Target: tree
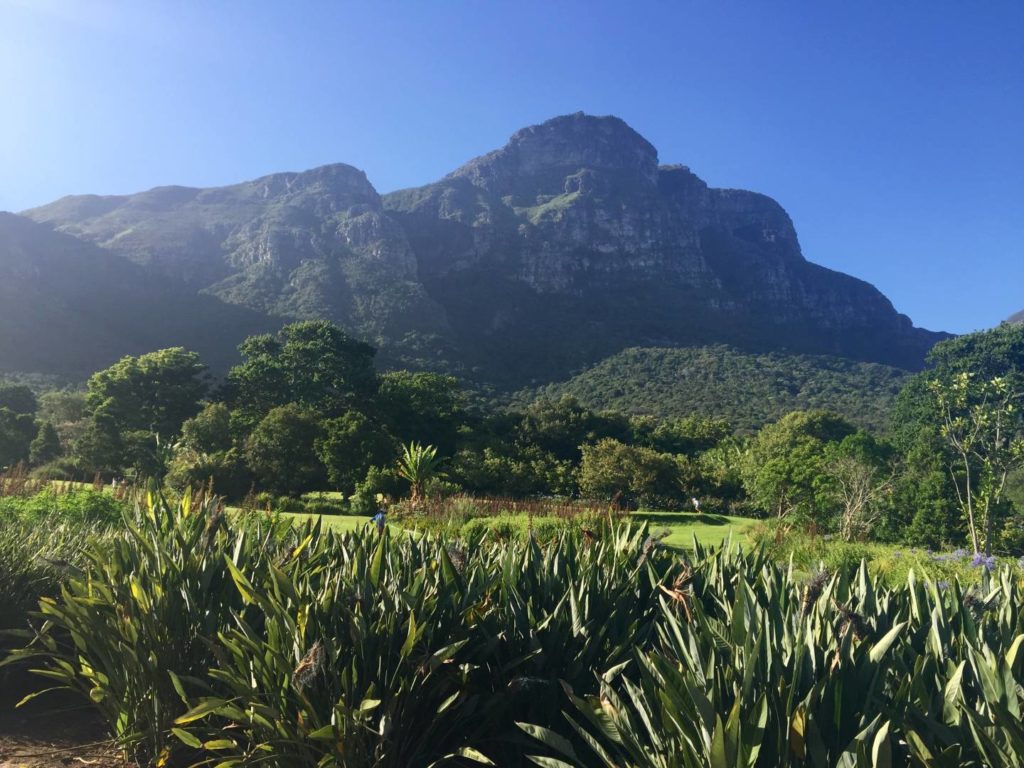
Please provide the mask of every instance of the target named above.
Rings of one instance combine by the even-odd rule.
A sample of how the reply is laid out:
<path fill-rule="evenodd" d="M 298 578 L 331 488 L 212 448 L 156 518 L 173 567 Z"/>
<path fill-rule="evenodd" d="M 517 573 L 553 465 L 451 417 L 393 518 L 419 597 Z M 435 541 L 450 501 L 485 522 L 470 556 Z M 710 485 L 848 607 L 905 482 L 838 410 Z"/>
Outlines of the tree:
<path fill-rule="evenodd" d="M 957 374 L 969 373 L 984 382 L 1000 376 L 1014 382 L 1017 389 L 1024 375 L 1024 325 L 1004 325 L 997 328 L 957 337 L 936 344 L 927 356 L 928 369 L 911 377 L 902 388 L 896 400 L 892 420 L 894 441 L 901 452 L 908 452 L 914 442 L 923 439 L 928 442 L 931 436 L 938 435 L 942 423 L 937 413 L 932 383 L 939 380 L 946 387 L 951 386 Z"/>
<path fill-rule="evenodd" d="M 394 371 L 383 374 L 380 378 L 377 403 L 384 417 L 391 423 L 393 433 L 404 442 L 413 441 L 436 446 L 441 454 L 449 455 L 454 452 L 458 429 L 462 420 L 462 396 L 457 380 L 451 376 L 424 372 Z"/>
<path fill-rule="evenodd" d="M 117 432 L 146 431 L 161 435 L 165 439 L 177 434 L 183 422 L 200 411 L 200 401 L 208 387 L 200 377 L 205 369 L 197 354 L 179 347 L 161 350 L 136 357 L 127 356 L 105 370 L 95 373 L 89 380 L 85 406 L 91 416 L 101 410 Z"/>
<path fill-rule="evenodd" d="M 35 420 L 31 414 L 18 413 L 6 407 L 0 409 L 0 470 L 10 467 L 29 459 L 30 446 L 36 434 Z"/>
<path fill-rule="evenodd" d="M 694 456 L 712 448 L 725 438 L 732 435 L 732 429 L 728 421 L 720 418 L 695 415 L 682 418 L 677 418 L 659 422 L 649 430 L 641 430 L 647 434 L 638 435 L 641 442 L 661 452 Z"/>
<path fill-rule="evenodd" d="M 317 453 L 327 472 L 330 484 L 350 494 L 355 487 L 366 475 L 370 467 L 390 464 L 395 458 L 396 444 L 393 438 L 359 411 L 350 411 L 342 416 L 323 423 L 323 433 L 316 446 Z"/>
<path fill-rule="evenodd" d="M 575 398 L 564 396 L 558 400 L 539 400 L 529 406 L 523 416 L 517 431 L 517 442 L 528 445 L 535 445 L 561 459 L 577 461 L 581 458 L 581 445 L 596 442 L 603 438 L 614 438 L 624 442 L 629 440 L 631 430 L 628 418 L 617 414 L 597 414 L 584 407 Z"/>
<path fill-rule="evenodd" d="M 579 482 L 581 493 L 590 498 L 610 500 L 621 499 L 629 503 L 638 503 L 647 506 L 664 506 L 677 501 L 680 495 L 679 481 L 681 469 L 672 455 L 660 453 L 648 447 L 628 445 L 610 438 L 605 438 L 595 444 L 582 446 L 582 459 L 579 470 Z"/>
<path fill-rule="evenodd" d="M 316 452 L 316 442 L 321 435 L 320 422 L 316 415 L 294 403 L 273 409 L 261 420 L 247 440 L 245 449 L 246 459 L 261 485 L 281 494 L 298 495 L 322 485 L 325 479 L 325 470 Z"/>
<path fill-rule="evenodd" d="M 45 421 L 40 424 L 36 437 L 30 445 L 29 454 L 30 462 L 36 466 L 45 464 L 59 457 L 62 452 L 61 440 L 57 431 L 52 423 Z"/>
<path fill-rule="evenodd" d="M 999 509 L 1009 476 L 1016 469 L 1024 467 L 1024 414 L 1018 406 L 1024 394 L 1016 380 L 1000 376 L 985 380 L 970 372 L 960 372 L 947 381 L 936 379 L 929 384 L 940 415 L 940 432 L 951 450 L 948 468 L 957 493 L 957 498 L 966 519 L 971 542 L 975 553 L 991 554 L 994 518 Z"/>
<path fill-rule="evenodd" d="M 214 453 L 196 451 L 186 446 L 180 446 L 176 452 L 168 467 L 166 481 L 170 486 L 178 489 L 208 487 L 212 488 L 213 492 L 231 499 L 241 499 L 251 488 L 253 480 L 241 452 L 236 448 Z"/>
<path fill-rule="evenodd" d="M 215 453 L 227 451 L 232 447 L 231 420 L 231 415 L 227 406 L 222 403 L 209 403 L 195 416 L 185 421 L 182 425 L 180 442 L 192 450 L 203 453 Z"/>
<path fill-rule="evenodd" d="M 482 449 L 469 448 L 458 451 L 453 460 L 450 474 L 462 487 L 477 493 L 507 497 L 523 497 L 555 494 L 569 496 L 577 490 L 577 482 L 572 462 L 558 459 L 536 446 L 513 447 L 512 451 L 502 451 L 495 447 L 488 446 Z"/>
<path fill-rule="evenodd" d="M 52 423 L 56 426 L 72 423 L 79 422 L 86 416 L 86 396 L 84 392 L 61 390 L 54 390 L 42 393 L 39 398 L 39 409 L 37 413 L 38 418 Z"/>
<path fill-rule="evenodd" d="M 436 447 L 413 442 L 404 446 L 398 462 L 397 470 L 399 475 L 410 483 L 410 504 L 414 509 L 423 493 L 423 489 L 429 481 L 440 474 L 440 460 L 437 455 Z"/>
<path fill-rule="evenodd" d="M 33 392 L 28 386 L 0 383 L 0 408 L 5 408 L 17 414 L 26 415 L 35 415 L 38 409 L 38 402 Z"/>
<path fill-rule="evenodd" d="M 73 445 L 73 455 L 86 471 L 99 473 L 118 472 L 122 466 L 125 452 L 124 441 L 113 420 L 107 417 L 102 409 L 98 409 L 87 422 L 85 427 L 79 434 Z"/>
<path fill-rule="evenodd" d="M 839 536 L 846 542 L 866 538 L 882 518 L 893 490 L 895 473 L 892 463 L 892 450 L 864 431 L 858 431 L 839 442 L 826 445 L 823 467 L 826 479 L 822 493 L 824 502 L 839 510 L 836 519 Z"/>
<path fill-rule="evenodd" d="M 744 486 L 751 500 L 766 512 L 781 518 L 796 513 L 819 522 L 823 522 L 823 511 L 819 502 L 819 490 L 827 481 L 824 465 L 826 445 L 830 443 L 837 443 L 856 431 L 854 426 L 838 415 L 823 411 L 798 411 L 788 414 L 778 421 L 762 428 L 750 444 L 749 451 L 745 454 L 741 472 Z"/>
<path fill-rule="evenodd" d="M 327 417 L 338 416 L 353 408 L 362 409 L 372 400 L 377 388 L 377 377 L 373 363 L 375 348 L 350 337 L 341 329 L 325 321 L 306 321 L 287 325 L 275 335 L 250 336 L 239 348 L 244 361 L 230 371 L 228 377 L 229 403 L 240 412 L 249 424 L 255 424 L 274 408 L 293 403 Z"/>

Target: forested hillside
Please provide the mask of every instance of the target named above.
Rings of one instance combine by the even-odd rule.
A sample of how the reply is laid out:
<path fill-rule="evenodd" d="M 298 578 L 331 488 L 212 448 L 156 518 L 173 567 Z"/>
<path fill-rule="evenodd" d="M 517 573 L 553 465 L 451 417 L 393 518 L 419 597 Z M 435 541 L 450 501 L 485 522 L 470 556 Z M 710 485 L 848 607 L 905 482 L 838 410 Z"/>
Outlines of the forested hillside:
<path fill-rule="evenodd" d="M 568 393 L 590 408 L 634 414 L 648 414 L 663 418 L 697 415 L 726 418 L 737 430 L 753 430 L 793 410 L 824 409 L 835 411 L 861 427 L 885 431 L 893 400 L 909 374 L 905 371 L 880 364 L 856 362 L 836 357 L 776 353 L 746 354 L 724 345 L 685 349 L 632 347 L 565 381 L 518 393 L 516 401 L 523 404 L 537 397 L 556 399 Z"/>

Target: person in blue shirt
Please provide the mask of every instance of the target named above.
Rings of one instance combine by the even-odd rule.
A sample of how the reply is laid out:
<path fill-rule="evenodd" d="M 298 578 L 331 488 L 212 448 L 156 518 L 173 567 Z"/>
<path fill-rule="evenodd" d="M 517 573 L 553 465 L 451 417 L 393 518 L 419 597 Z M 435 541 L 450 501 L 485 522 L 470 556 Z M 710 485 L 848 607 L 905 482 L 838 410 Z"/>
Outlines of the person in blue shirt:
<path fill-rule="evenodd" d="M 376 498 L 378 506 L 377 512 L 371 519 L 376 525 L 378 533 L 382 535 L 386 526 L 386 511 L 385 500 L 384 495 L 378 494 Z"/>

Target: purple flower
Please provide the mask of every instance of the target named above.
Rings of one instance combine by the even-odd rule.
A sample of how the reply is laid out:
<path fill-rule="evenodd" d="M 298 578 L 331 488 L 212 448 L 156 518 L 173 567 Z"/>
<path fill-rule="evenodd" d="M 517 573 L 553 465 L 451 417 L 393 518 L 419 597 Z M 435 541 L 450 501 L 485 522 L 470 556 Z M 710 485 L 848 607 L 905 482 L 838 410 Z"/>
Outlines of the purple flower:
<path fill-rule="evenodd" d="M 958 548 L 951 554 L 957 558 L 964 558 L 968 556 L 968 552 L 962 548 Z"/>
<path fill-rule="evenodd" d="M 973 556 L 971 563 L 973 567 L 982 567 L 988 570 L 993 570 L 996 566 L 996 558 L 993 556 L 988 556 L 978 553 Z"/>

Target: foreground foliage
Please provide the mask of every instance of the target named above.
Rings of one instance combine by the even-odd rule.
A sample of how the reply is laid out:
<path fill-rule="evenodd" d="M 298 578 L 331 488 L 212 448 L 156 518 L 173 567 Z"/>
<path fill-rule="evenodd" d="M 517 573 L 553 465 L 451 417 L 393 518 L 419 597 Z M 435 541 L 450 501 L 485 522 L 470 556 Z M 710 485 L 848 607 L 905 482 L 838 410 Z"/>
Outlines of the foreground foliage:
<path fill-rule="evenodd" d="M 866 566 L 802 576 L 774 563 L 766 552 L 694 549 L 688 557 L 667 551 L 644 528 L 609 523 L 584 535 L 496 543 L 485 537 L 472 547 L 438 537 L 367 533 L 337 535 L 314 525 L 284 527 L 265 517 L 231 523 L 214 500 L 195 502 L 187 496 L 176 506 L 156 496 L 140 507 L 127 531 L 93 550 L 56 599 L 43 599 L 38 628 L 8 663 L 32 663 L 51 683 L 77 690 L 95 702 L 117 737 L 141 759 L 173 764 L 366 766 L 495 765 L 590 766 L 953 766 L 1020 765 L 1024 760 L 1024 731 L 1020 717 L 1024 635 L 1019 584 L 1012 570 L 983 575 L 979 586 L 937 585 L 912 574 L 896 589 L 871 576 Z"/>

